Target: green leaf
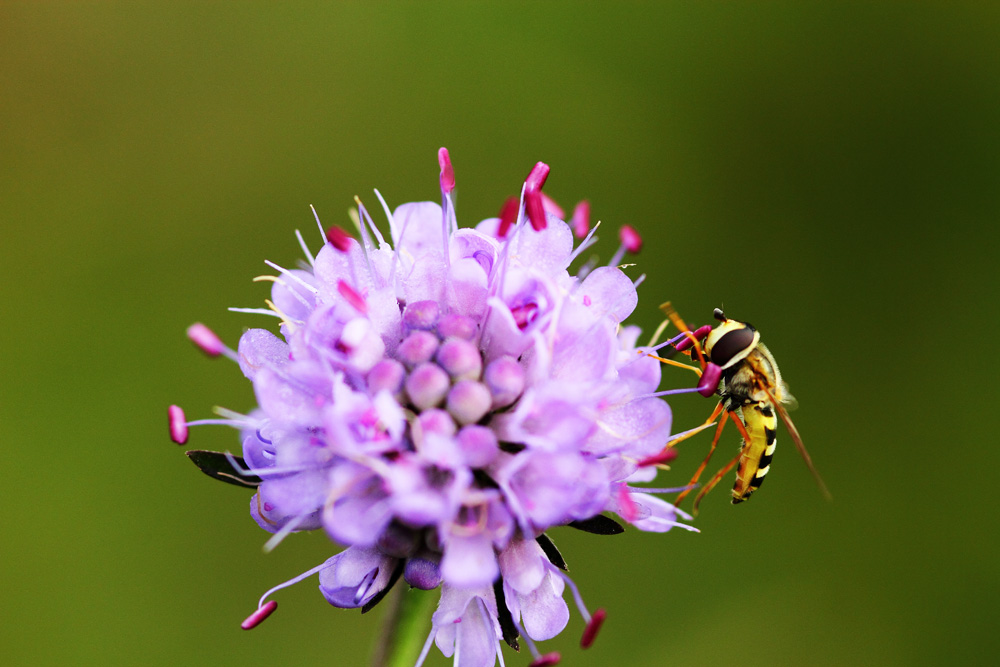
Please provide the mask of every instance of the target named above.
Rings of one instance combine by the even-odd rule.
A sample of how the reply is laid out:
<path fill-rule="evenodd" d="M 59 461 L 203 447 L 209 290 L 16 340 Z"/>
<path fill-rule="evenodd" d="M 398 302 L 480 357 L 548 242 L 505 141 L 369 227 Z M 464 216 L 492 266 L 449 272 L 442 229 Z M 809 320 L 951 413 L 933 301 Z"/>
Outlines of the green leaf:
<path fill-rule="evenodd" d="M 247 488 L 255 488 L 261 484 L 262 479 L 257 476 L 240 472 L 233 464 L 234 463 L 241 468 L 246 469 L 246 464 L 242 458 L 223 453 L 203 450 L 190 450 L 185 453 L 199 469 L 207 475 L 215 479 L 231 484 Z"/>
<path fill-rule="evenodd" d="M 588 519 L 570 522 L 568 525 L 577 529 L 594 534 L 603 535 L 612 535 L 624 533 L 624 527 L 616 521 L 604 515 L 597 515 Z"/>

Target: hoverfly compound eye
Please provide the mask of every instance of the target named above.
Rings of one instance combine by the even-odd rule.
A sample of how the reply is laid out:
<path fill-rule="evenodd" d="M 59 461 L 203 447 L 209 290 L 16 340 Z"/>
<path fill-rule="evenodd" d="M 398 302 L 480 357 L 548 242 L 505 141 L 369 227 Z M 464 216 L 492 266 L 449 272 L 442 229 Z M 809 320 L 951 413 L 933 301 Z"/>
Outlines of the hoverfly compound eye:
<path fill-rule="evenodd" d="M 711 361 L 724 369 L 747 356 L 757 344 L 756 331 L 750 326 L 741 326 L 740 328 L 732 329 L 724 334 L 712 345 L 710 353 Z"/>
<path fill-rule="evenodd" d="M 715 319 L 721 322 L 725 322 L 727 319 L 723 311 L 719 308 L 715 308 L 713 314 Z"/>

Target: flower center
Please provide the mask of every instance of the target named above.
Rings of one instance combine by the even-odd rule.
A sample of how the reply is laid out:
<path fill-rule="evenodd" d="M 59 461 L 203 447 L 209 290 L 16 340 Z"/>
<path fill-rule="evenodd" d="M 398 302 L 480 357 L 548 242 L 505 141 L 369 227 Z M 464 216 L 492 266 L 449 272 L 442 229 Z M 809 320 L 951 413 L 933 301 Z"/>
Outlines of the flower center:
<path fill-rule="evenodd" d="M 368 372 L 367 381 L 369 392 L 390 391 L 405 409 L 417 415 L 418 433 L 411 424 L 410 441 L 415 448 L 431 447 L 427 438 L 443 436 L 457 447 L 455 463 L 476 469 L 487 466 L 495 457 L 499 449 L 496 437 L 487 425 L 492 411 L 510 406 L 520 397 L 525 385 L 524 371 L 514 358 L 503 356 L 486 365 L 476 341 L 477 325 L 471 318 L 454 314 L 441 317 L 439 305 L 434 300 L 409 303 L 403 313 L 404 336 L 392 358 L 383 359 Z M 527 304 L 518 310 L 527 325 L 538 308 L 535 304 Z"/>

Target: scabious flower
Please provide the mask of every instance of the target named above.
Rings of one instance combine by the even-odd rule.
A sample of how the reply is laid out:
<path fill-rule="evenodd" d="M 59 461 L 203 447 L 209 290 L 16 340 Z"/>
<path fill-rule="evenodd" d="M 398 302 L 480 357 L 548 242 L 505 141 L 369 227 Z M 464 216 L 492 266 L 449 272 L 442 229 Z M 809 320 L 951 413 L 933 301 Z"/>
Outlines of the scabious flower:
<path fill-rule="evenodd" d="M 636 230 L 624 228 L 621 249 L 608 266 L 587 265 L 574 276 L 568 268 L 594 240 L 586 201 L 576 207 L 570 228 L 557 205 L 541 192 L 550 168 L 539 162 L 499 216 L 471 228 L 458 228 L 451 197 L 454 175 L 446 149 L 440 149 L 442 203 L 405 203 L 391 212 L 380 195 L 391 239 L 384 238 L 358 199 L 357 238 L 334 226 L 324 232 L 324 245 L 314 257 L 298 235 L 307 261 L 294 270 L 268 263 L 276 272 L 267 309 L 234 309 L 271 315 L 279 320 L 280 337 L 263 328 L 246 331 L 234 352 L 204 325 L 192 325 L 188 336 L 209 355 L 231 357 L 254 386 L 258 407 L 245 416 L 221 410 L 221 419 L 186 422 L 180 407 L 170 406 L 171 436 L 185 442 L 189 425 L 218 422 L 240 429 L 243 457 L 205 452 L 188 453 L 211 476 L 257 489 L 249 504 L 251 517 L 272 536 L 269 548 L 292 532 L 320 529 L 346 548 L 315 568 L 267 592 L 243 627 L 253 627 L 274 610 L 272 592 L 317 573 L 322 594 L 333 606 L 368 610 L 401 578 L 413 589 L 442 589 L 432 628 L 418 665 L 433 644 L 462 667 L 495 665 L 502 640 L 516 648 L 523 637 L 539 666 L 558 663 L 557 654 L 540 655 L 534 643 L 557 636 L 568 623 L 567 586 L 587 625 L 582 644 L 589 647 L 605 613 L 590 614 L 547 531 L 564 524 L 604 535 L 622 531 L 619 523 L 601 513 L 612 512 L 643 531 L 665 532 L 689 517 L 653 494 L 672 491 L 632 486 L 652 481 L 668 457 L 662 453 L 671 436 L 671 411 L 659 392 L 660 366 L 637 345 L 639 329 L 621 324 L 637 306 L 636 282 L 616 266 L 625 251 L 637 252 L 642 243 Z"/>

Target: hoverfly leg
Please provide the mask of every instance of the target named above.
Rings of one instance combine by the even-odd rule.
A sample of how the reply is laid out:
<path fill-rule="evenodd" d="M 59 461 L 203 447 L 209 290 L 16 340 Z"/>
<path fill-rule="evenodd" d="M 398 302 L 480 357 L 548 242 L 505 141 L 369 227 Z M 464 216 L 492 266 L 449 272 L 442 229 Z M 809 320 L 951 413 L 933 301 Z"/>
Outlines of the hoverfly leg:
<path fill-rule="evenodd" d="M 751 442 L 751 438 L 743 422 L 736 413 L 731 411 L 729 414 L 731 415 L 734 422 L 743 439 L 745 445 Z"/>
<path fill-rule="evenodd" d="M 695 474 L 689 485 L 696 483 L 698 479 L 703 472 L 716 448 L 724 425 L 727 418 L 731 419 L 740 433 L 745 445 L 750 442 L 750 436 L 738 414 L 734 411 L 727 411 L 720 417 L 718 426 L 707 456 Z M 718 472 L 706 486 L 697 495 L 692 508 L 693 513 L 697 514 L 697 508 L 701 500 L 739 460 L 743 452 L 742 446 L 740 452 L 734 459 Z M 691 490 L 689 489 L 681 493 L 675 501 L 676 507 Z M 723 405 L 721 401 L 716 409 L 720 413 Z M 716 416 L 715 411 L 712 416 Z"/>
<path fill-rule="evenodd" d="M 706 484 L 696 497 L 692 507 L 692 514 L 696 516 L 698 513 L 698 508 L 702 498 L 714 488 L 718 483 L 739 461 L 742 455 L 742 450 Z M 738 420 L 734 419 L 738 424 Z"/>
<path fill-rule="evenodd" d="M 724 411 L 721 401 L 705 423 L 710 423 L 717 418 L 719 419 L 714 436 L 707 455 L 689 482 L 687 489 L 679 494 L 674 503 L 675 507 L 680 505 L 683 500 L 690 492 L 697 483 L 708 464 L 716 448 L 729 413 Z"/>

